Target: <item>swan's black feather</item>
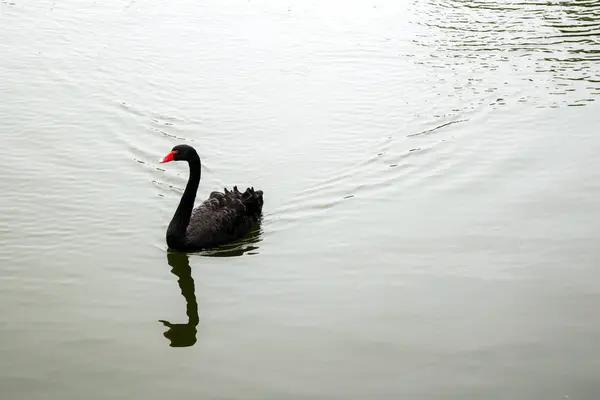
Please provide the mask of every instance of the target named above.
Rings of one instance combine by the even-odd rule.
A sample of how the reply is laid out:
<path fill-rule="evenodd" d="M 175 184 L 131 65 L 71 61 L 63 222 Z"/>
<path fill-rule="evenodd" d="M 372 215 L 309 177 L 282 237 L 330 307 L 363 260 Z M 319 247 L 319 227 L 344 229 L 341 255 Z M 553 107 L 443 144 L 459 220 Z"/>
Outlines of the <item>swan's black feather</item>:
<path fill-rule="evenodd" d="M 192 211 L 189 224 L 186 230 L 186 247 L 193 248 L 203 248 L 215 246 L 229 242 L 243 236 L 259 219 L 263 206 L 262 192 L 257 192 L 249 188 L 242 194 L 235 185 L 232 191 L 224 187 L 224 192 L 212 192 L 208 198 Z"/>

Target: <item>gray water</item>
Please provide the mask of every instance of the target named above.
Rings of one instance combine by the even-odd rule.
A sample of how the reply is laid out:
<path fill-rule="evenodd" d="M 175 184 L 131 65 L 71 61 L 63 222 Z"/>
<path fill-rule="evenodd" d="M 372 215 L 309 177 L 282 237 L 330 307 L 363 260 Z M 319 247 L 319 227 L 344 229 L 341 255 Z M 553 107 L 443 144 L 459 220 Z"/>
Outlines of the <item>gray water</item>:
<path fill-rule="evenodd" d="M 600 277 L 598 248 L 600 184 L 600 1 L 406 0 L 341 1 L 194 0 L 51 1 L 0 0 L 0 399 L 17 399 L 481 399 L 600 399 Z M 179 142 L 193 145 L 204 162 L 198 200 L 223 187 L 253 186 L 266 192 L 261 226 L 244 239 L 225 248 L 186 255 L 168 253 L 163 235 L 188 177 L 183 163 L 159 164 L 158 160 Z"/>

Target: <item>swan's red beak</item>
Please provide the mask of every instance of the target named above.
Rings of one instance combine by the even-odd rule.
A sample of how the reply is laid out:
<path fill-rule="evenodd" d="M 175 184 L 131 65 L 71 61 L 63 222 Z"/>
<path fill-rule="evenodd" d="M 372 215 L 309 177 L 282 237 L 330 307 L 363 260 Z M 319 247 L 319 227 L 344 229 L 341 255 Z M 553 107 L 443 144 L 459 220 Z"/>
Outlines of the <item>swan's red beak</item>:
<path fill-rule="evenodd" d="M 160 163 L 164 163 L 168 162 L 173 161 L 173 158 L 176 152 L 175 151 L 171 151 L 171 152 L 167 154 L 164 158 L 161 159 Z"/>

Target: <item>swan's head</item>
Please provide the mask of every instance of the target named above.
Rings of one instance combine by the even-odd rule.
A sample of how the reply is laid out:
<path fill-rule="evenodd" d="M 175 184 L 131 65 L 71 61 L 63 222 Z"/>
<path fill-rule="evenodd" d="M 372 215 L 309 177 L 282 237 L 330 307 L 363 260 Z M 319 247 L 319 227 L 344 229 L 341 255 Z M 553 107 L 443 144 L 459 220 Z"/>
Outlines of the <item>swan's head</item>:
<path fill-rule="evenodd" d="M 177 145 L 164 157 L 160 161 L 160 163 L 164 163 L 174 161 L 186 161 L 190 159 L 193 155 L 197 154 L 195 150 L 190 146 L 186 145 Z"/>

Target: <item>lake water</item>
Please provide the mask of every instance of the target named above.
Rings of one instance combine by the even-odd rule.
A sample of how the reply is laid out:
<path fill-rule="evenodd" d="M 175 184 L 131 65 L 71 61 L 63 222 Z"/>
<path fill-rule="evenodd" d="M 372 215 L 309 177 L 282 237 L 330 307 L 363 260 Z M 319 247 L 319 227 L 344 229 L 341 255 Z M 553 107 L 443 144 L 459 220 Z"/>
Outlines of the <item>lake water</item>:
<path fill-rule="evenodd" d="M 193 398 L 198 399 L 553 399 L 600 399 L 600 250 L 598 243 L 600 228 L 600 1 L 409 0 L 327 1 L 305 0 L 49 1 L 1 0 L 0 5 L 0 308 L 0 398 L 8 400 Z M 198 200 L 226 186 L 254 187 L 266 193 L 261 227 L 242 241 L 222 249 L 186 255 L 167 252 L 164 234 L 188 177 L 185 163 L 161 164 L 157 161 L 179 142 L 193 145 L 204 162 Z"/>

